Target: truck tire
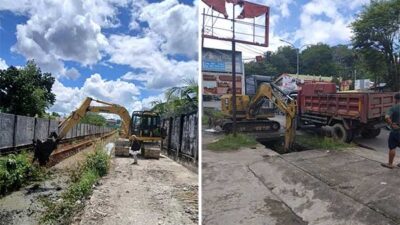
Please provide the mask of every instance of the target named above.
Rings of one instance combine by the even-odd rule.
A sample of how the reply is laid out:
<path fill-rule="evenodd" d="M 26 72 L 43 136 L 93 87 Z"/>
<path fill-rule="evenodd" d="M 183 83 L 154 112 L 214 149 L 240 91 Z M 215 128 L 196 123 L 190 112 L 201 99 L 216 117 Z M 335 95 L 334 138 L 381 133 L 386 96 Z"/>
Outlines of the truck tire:
<path fill-rule="evenodd" d="M 353 137 L 353 132 L 350 130 L 345 129 L 345 128 L 342 124 L 338 123 L 337 123 L 332 126 L 332 137 L 337 140 L 344 142 L 349 143 L 352 141 Z"/>
<path fill-rule="evenodd" d="M 380 128 L 378 129 L 363 129 L 361 132 L 361 136 L 364 138 L 374 138 L 378 136 L 380 134 L 381 130 Z"/>

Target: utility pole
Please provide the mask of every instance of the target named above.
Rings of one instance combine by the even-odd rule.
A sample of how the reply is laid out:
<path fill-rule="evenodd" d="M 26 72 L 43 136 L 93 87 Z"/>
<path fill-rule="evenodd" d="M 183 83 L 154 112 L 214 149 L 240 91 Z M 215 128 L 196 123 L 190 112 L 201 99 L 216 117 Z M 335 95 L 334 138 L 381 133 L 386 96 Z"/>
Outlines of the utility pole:
<path fill-rule="evenodd" d="M 355 68 L 354 73 L 354 90 L 356 90 L 356 81 L 357 77 L 356 79 L 357 70 Z"/>
<path fill-rule="evenodd" d="M 297 48 L 297 72 L 296 73 L 298 79 L 299 73 L 299 52 L 300 50 L 301 49 Z"/>
<path fill-rule="evenodd" d="M 235 47 L 236 49 L 235 42 L 235 5 L 233 5 L 233 9 L 232 28 L 233 32 L 232 39 L 232 105 L 233 103 L 232 110 L 233 120 L 232 127 L 233 135 L 236 136 L 236 54 Z"/>
<path fill-rule="evenodd" d="M 304 47 L 311 45 L 309 44 L 302 45 L 300 48 L 298 48 L 292 43 L 288 41 L 281 39 L 279 40 L 290 45 L 291 46 L 295 49 L 296 49 L 297 57 L 297 66 L 296 66 L 297 68 L 296 73 L 298 79 L 299 73 L 299 58 L 300 50 Z"/>

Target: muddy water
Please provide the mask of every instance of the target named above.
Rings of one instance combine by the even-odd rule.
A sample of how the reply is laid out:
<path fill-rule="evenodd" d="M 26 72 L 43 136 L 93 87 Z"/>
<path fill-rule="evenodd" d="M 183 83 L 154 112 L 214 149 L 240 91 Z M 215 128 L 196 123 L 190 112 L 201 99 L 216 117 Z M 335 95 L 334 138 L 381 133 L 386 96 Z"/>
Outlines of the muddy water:
<path fill-rule="evenodd" d="M 0 199 L 0 225 L 11 225 L 13 224 L 18 225 L 34 225 L 39 224 L 40 214 L 44 210 L 40 199 L 44 197 L 48 197 L 53 200 L 57 200 L 62 192 L 68 185 L 68 175 L 61 173 L 57 173 L 52 175 L 50 179 L 43 182 L 34 183 L 26 187 L 12 193 Z"/>

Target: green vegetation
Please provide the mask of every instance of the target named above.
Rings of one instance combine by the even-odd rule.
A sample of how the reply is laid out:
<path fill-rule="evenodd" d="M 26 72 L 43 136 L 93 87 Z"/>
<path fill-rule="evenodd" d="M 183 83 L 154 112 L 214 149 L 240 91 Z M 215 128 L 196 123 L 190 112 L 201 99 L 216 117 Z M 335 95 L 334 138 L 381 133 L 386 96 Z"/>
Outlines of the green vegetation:
<path fill-rule="evenodd" d="M 42 117 L 42 118 L 51 119 L 56 119 L 61 117 L 62 116 L 55 112 L 48 113 L 46 112 Z"/>
<path fill-rule="evenodd" d="M 187 81 L 185 86 L 173 87 L 166 90 L 165 95 L 166 102 L 158 101 L 153 101 L 152 104 L 153 108 L 151 110 L 160 114 L 164 116 L 168 116 L 177 115 L 194 111 L 197 111 L 198 107 L 198 99 L 199 91 L 197 82 L 195 80 Z"/>
<path fill-rule="evenodd" d="M 341 142 L 329 137 L 325 137 L 313 135 L 301 135 L 296 137 L 296 143 L 303 147 L 310 149 L 314 149 L 333 150 L 339 150 L 345 148 L 351 147 L 354 145 L 342 142 Z"/>
<path fill-rule="evenodd" d="M 91 125 L 104 126 L 106 125 L 106 119 L 102 116 L 96 113 L 89 113 L 91 112 L 87 113 L 86 114 L 80 121 L 80 123 L 91 124 Z"/>
<path fill-rule="evenodd" d="M 100 148 L 96 148 L 95 152 L 88 155 L 84 164 L 76 171 L 71 176 L 72 183 L 66 191 L 61 195 L 62 201 L 53 202 L 48 199 L 43 199 L 43 203 L 47 207 L 41 219 L 41 224 L 70 224 L 74 214 L 84 207 L 83 206 L 82 201 L 92 193 L 93 185 L 103 176 L 107 174 L 110 163 L 110 157 Z"/>
<path fill-rule="evenodd" d="M 362 68 L 359 68 L 355 60 L 355 51 L 344 45 L 339 45 L 331 47 L 328 45 L 321 43 L 312 45 L 308 45 L 304 50 L 300 52 L 299 61 L 300 59 L 299 66 L 300 74 L 307 74 L 327 76 L 341 77 L 344 79 L 350 79 L 354 77 L 354 69 L 357 69 L 359 72 L 357 76 L 364 75 Z M 275 76 L 285 73 L 290 73 L 295 74 L 297 70 L 297 50 L 290 46 L 279 47 L 276 52 L 266 52 L 264 61 L 260 62 L 250 62 L 245 64 L 245 71 L 246 75 L 258 74 L 262 75 Z"/>
<path fill-rule="evenodd" d="M 44 179 L 46 174 L 45 169 L 32 165 L 31 162 L 32 160 L 27 152 L 23 151 L 22 153 L 16 154 L 11 154 L 0 158 L 0 195 L 3 195 L 18 189 L 24 185 L 28 184 L 29 182 L 36 181 Z"/>
<path fill-rule="evenodd" d="M 207 149 L 212 150 L 218 151 L 223 150 L 237 150 L 242 147 L 249 147 L 251 148 L 256 146 L 258 142 L 254 139 L 244 134 L 238 134 L 235 136 L 231 135 L 233 134 L 228 134 L 230 135 L 227 135 L 215 142 L 208 144 Z"/>
<path fill-rule="evenodd" d="M 36 65 L 33 60 L 27 62 L 25 67 L 20 69 L 12 66 L 5 70 L 0 70 L 0 112 L 29 116 L 33 116 L 37 115 L 41 117 L 45 114 L 45 110 L 55 103 L 55 95 L 51 91 L 53 85 L 56 79 L 49 73 L 42 73 L 40 69 Z"/>
<path fill-rule="evenodd" d="M 371 1 L 371 4 L 367 7 L 365 7 L 356 20 L 351 25 L 354 34 L 352 40 L 354 47 L 359 51 L 365 62 L 366 68 L 380 76 L 391 86 L 394 91 L 400 89 L 400 61 L 398 60 L 400 53 L 400 0 L 391 0 L 381 1 Z"/>
<path fill-rule="evenodd" d="M 215 126 L 218 120 L 220 120 L 224 118 L 224 116 L 222 112 L 213 108 L 203 108 L 202 124 L 211 126 Z"/>
<path fill-rule="evenodd" d="M 399 42 L 400 30 L 400 0 L 379 0 L 377 1 L 371 1 L 370 5 L 365 7 L 351 25 L 351 29 L 354 34 L 352 37 L 352 46 L 346 45 L 329 46 L 323 43 L 316 43 L 301 49 L 299 56 L 299 66 L 300 74 L 305 74 L 327 76 L 333 76 L 336 80 L 340 77 L 345 80 L 354 79 L 355 75 L 359 79 L 370 79 L 374 82 L 379 83 L 386 83 L 394 91 L 400 90 L 400 62 L 398 59 L 400 56 L 400 46 Z M 297 59 L 296 61 L 297 49 L 290 46 L 284 46 L 279 48 L 274 52 L 269 51 L 264 54 L 264 60 L 260 62 L 253 61 L 245 64 L 245 70 L 246 76 L 256 74 L 260 75 L 277 76 L 283 73 L 296 73 Z"/>

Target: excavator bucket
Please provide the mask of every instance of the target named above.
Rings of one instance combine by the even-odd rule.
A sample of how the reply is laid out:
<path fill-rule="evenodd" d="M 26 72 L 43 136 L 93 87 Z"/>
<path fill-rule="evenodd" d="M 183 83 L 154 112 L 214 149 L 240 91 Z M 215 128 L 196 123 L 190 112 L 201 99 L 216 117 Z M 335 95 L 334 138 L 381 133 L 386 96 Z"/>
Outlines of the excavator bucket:
<path fill-rule="evenodd" d="M 52 152 L 56 149 L 59 141 L 57 138 L 57 134 L 53 133 L 52 134 L 46 141 L 42 142 L 41 140 L 37 140 L 33 142 L 34 150 L 34 157 L 33 162 L 38 159 L 39 165 L 43 166 L 46 165 Z"/>

